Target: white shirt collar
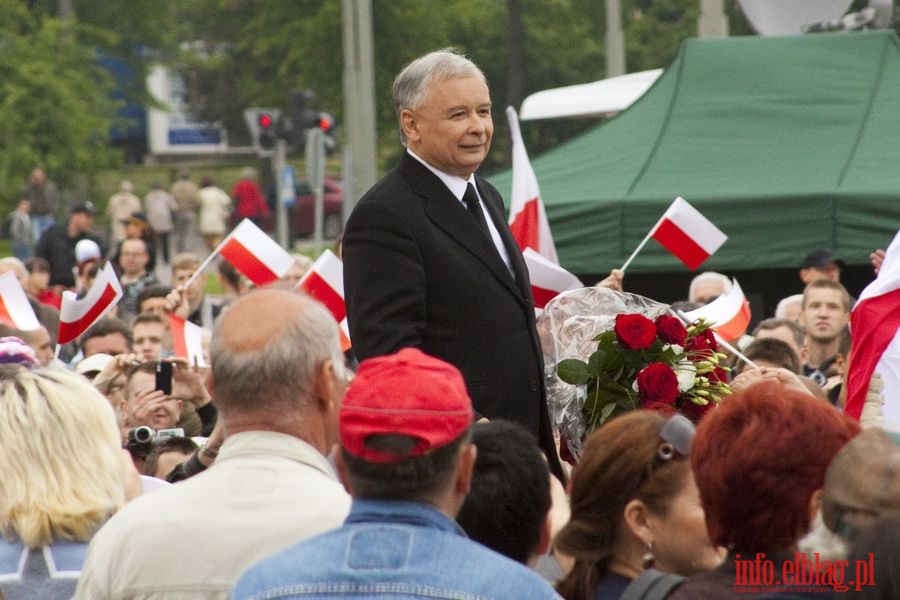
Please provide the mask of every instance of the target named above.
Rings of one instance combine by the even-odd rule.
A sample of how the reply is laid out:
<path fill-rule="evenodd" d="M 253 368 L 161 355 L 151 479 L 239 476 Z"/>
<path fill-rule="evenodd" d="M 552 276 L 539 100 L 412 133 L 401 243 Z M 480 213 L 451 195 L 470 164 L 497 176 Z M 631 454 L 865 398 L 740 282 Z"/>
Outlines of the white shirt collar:
<path fill-rule="evenodd" d="M 466 191 L 468 182 L 475 186 L 474 175 L 470 175 L 469 179 L 464 179 L 460 177 L 451 175 L 437 169 L 428 163 L 410 149 L 406 148 L 407 152 L 414 158 L 422 164 L 439 178 L 447 187 L 456 198 L 461 201 Z"/>

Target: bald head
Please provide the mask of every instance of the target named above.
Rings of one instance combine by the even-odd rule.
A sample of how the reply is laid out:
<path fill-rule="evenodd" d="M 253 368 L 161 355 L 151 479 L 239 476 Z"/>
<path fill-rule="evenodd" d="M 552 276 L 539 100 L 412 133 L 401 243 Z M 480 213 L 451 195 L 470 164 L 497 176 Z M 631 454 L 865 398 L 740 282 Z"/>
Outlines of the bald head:
<path fill-rule="evenodd" d="M 237 299 L 220 318 L 216 325 L 211 346 L 212 374 L 217 405 L 226 413 L 230 411 L 270 411 L 274 406 L 295 407 L 308 400 L 317 368 L 325 361 L 331 359 L 339 369 L 343 362 L 336 323 L 332 315 L 317 301 L 290 291 L 263 288 Z"/>

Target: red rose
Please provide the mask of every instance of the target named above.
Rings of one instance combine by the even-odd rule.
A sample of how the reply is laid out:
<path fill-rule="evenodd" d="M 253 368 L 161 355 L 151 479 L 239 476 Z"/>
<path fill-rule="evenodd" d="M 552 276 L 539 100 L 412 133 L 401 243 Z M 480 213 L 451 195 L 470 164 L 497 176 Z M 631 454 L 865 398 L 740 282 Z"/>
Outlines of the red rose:
<path fill-rule="evenodd" d="M 687 330 L 679 319 L 668 315 L 660 315 L 655 321 L 655 325 L 660 339 L 669 344 L 676 344 L 680 346 L 684 346 L 687 334 Z"/>
<path fill-rule="evenodd" d="M 677 377 L 673 369 L 664 363 L 656 362 L 650 364 L 638 373 L 637 380 L 639 395 L 643 403 L 663 402 L 673 404 L 679 393 Z"/>
<path fill-rule="evenodd" d="M 718 345 L 715 339 L 714 333 L 712 329 L 708 329 L 688 340 L 687 340 L 685 348 L 688 351 L 709 351 L 716 352 L 718 349 Z"/>
<path fill-rule="evenodd" d="M 656 335 L 656 328 L 652 320 L 639 314 L 620 314 L 616 316 L 614 331 L 619 342 L 624 348 L 638 350 L 649 348 L 655 339 Z"/>

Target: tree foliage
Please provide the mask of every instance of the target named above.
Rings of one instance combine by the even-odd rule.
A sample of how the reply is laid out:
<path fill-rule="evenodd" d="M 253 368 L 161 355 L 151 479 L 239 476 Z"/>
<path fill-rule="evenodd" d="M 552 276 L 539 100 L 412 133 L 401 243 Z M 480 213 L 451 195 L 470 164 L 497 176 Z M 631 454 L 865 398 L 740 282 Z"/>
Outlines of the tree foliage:
<path fill-rule="evenodd" d="M 96 46 L 108 37 L 98 29 L 31 13 L 15 0 L 0 0 L 0 137 L 4 142 L 0 156 L 0 187 L 7 198 L 22 187 L 29 172 L 35 165 L 42 165 L 49 175 L 65 183 L 77 173 L 89 173 L 116 163 L 117 155 L 108 148 L 108 133 L 118 106 L 109 96 L 112 86 L 110 75 L 96 63 Z"/>

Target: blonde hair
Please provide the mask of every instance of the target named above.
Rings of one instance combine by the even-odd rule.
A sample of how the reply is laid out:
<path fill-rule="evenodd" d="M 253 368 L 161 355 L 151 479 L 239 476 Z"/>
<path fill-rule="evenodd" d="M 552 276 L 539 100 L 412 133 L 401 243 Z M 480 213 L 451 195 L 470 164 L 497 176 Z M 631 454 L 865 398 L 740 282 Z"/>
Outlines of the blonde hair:
<path fill-rule="evenodd" d="M 0 370 L 0 469 L 2 480 L 0 487 L 0 527 L 6 536 L 17 538 L 33 549 L 57 540 L 88 541 L 101 524 L 124 503 L 121 440 L 111 405 L 84 377 L 58 369 L 16 370 L 3 366 Z"/>

